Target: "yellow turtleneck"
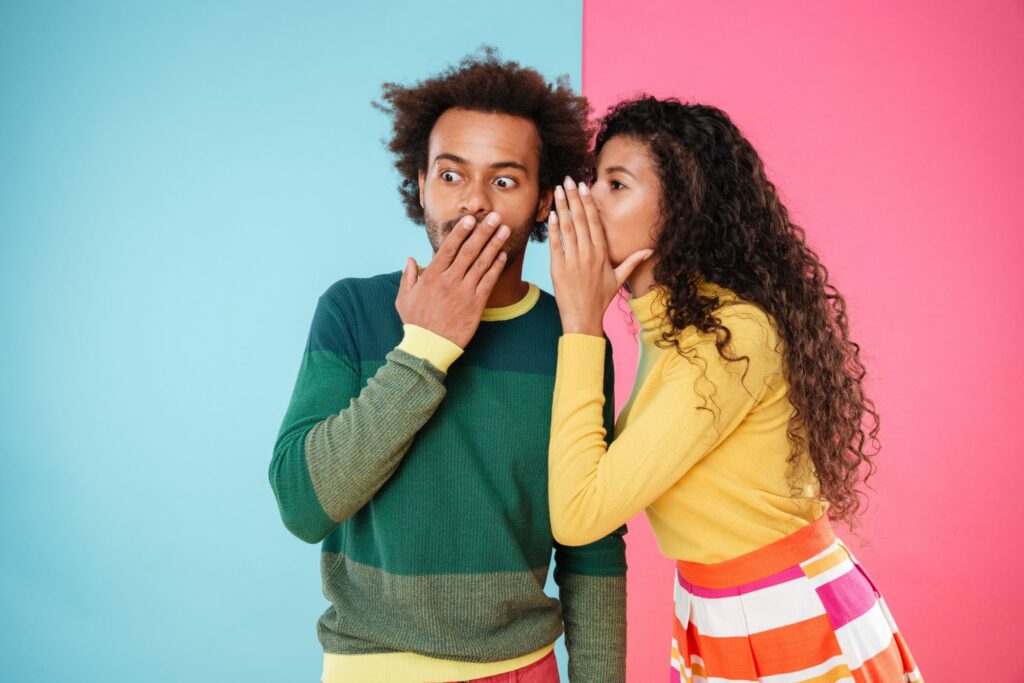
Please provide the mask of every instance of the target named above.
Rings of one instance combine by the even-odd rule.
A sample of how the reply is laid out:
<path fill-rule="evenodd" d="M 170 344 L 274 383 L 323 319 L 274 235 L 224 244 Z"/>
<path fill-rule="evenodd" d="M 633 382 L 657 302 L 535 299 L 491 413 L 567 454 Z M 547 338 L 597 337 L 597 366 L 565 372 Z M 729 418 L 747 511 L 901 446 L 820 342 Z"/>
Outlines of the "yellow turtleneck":
<path fill-rule="evenodd" d="M 701 283 L 702 294 L 717 296 L 722 304 L 715 314 L 733 335 L 726 353 L 749 360 L 729 362 L 720 357 L 713 336 L 688 327 L 678 335 L 684 353 L 657 345 L 662 329 L 671 329 L 665 315 L 665 289 L 658 287 L 629 302 L 641 326 L 638 372 L 633 393 L 619 417 L 611 446 L 606 446 L 602 417 L 605 340 L 589 335 L 567 334 L 560 338 L 549 456 L 549 493 L 551 522 L 555 539 L 567 545 L 584 545 L 613 531 L 638 512 L 645 509 L 663 554 L 674 559 L 710 564 L 731 559 L 783 538 L 820 517 L 828 505 L 818 498 L 818 486 L 806 453 L 798 459 L 799 481 L 793 482 L 787 426 L 793 412 L 784 373 L 783 345 L 769 317 L 762 309 L 711 283 Z"/>

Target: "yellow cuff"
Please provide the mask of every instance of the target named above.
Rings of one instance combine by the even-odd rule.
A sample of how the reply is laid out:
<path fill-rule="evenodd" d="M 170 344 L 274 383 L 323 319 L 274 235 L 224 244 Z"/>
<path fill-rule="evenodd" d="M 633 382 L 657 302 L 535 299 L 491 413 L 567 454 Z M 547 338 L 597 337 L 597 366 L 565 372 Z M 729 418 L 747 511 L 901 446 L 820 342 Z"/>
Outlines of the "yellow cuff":
<path fill-rule="evenodd" d="M 558 376 L 563 386 L 567 383 L 575 390 L 594 391 L 603 395 L 604 373 L 606 346 L 606 338 L 576 333 L 568 333 L 560 337 L 558 345 Z"/>
<path fill-rule="evenodd" d="M 429 330 L 415 325 L 403 324 L 404 336 L 397 349 L 426 360 L 443 372 L 447 372 L 452 363 L 462 355 L 463 349 L 453 342 Z"/>

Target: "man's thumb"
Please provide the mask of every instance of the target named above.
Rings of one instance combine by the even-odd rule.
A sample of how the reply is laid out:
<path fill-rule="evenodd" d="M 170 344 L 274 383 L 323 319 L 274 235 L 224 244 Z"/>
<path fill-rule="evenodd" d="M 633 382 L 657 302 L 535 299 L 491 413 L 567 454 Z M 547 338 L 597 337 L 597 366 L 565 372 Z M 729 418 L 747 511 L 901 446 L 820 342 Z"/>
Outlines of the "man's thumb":
<path fill-rule="evenodd" d="M 407 257 L 400 282 L 400 291 L 408 290 L 410 288 L 416 283 L 418 274 L 415 260 L 411 257 Z"/>

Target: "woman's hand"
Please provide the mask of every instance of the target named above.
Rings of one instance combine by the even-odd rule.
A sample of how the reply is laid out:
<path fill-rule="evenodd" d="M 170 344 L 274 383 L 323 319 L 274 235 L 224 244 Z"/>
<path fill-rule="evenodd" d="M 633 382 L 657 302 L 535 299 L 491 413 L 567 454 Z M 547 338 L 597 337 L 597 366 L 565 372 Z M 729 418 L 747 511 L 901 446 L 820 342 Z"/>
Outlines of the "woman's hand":
<path fill-rule="evenodd" d="M 605 311 L 618 291 L 638 264 L 653 254 L 652 249 L 641 250 L 631 255 L 617 268 L 613 268 L 608 257 L 605 232 L 589 189 L 583 182 L 578 186 L 567 176 L 564 185 L 555 187 L 555 209 L 548 218 L 552 281 L 564 334 L 577 333 L 603 337 L 603 319 Z"/>

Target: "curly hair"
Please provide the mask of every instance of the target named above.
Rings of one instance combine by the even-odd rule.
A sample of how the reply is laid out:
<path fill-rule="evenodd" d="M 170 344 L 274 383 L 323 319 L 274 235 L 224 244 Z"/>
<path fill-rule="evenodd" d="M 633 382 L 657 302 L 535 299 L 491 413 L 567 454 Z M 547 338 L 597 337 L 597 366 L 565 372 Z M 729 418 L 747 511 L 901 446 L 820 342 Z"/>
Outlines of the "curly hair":
<path fill-rule="evenodd" d="M 819 483 L 819 495 L 830 503 L 830 517 L 852 523 L 863 502 L 860 487 L 874 472 L 878 448 L 879 415 L 864 389 L 865 369 L 858 344 L 850 339 L 846 301 L 830 282 L 826 268 L 805 240 L 805 230 L 792 222 L 756 151 L 724 112 L 714 107 L 643 95 L 612 106 L 601 121 L 595 144 L 596 153 L 614 136 L 624 136 L 647 145 L 662 186 L 661 229 L 654 248 L 659 257 L 653 272 L 655 281 L 668 289 L 667 313 L 672 329 L 664 333 L 660 343 L 679 347 L 679 333 L 689 325 L 715 336 L 718 353 L 728 361 L 740 361 L 725 350 L 732 334 L 714 313 L 722 305 L 717 297 L 701 296 L 696 286 L 703 277 L 766 311 L 779 331 L 794 414 L 787 427 L 791 483 L 797 496 L 798 461 L 803 452 L 808 453 Z"/>
<path fill-rule="evenodd" d="M 512 61 L 502 61 L 496 49 L 484 45 L 479 56 L 467 56 L 457 64 L 437 75 L 410 86 L 390 82 L 383 84 L 381 99 L 372 106 L 393 117 L 393 129 L 388 148 L 395 158 L 395 165 L 401 177 L 399 191 L 410 218 L 420 224 L 424 224 L 424 211 L 419 202 L 418 173 L 427 169 L 429 137 L 437 119 L 449 109 L 458 108 L 481 112 L 506 114 L 529 119 L 535 124 L 541 140 L 539 182 L 541 190 L 551 189 L 566 176 L 581 177 L 588 167 L 588 147 L 593 135 L 589 101 L 573 92 L 565 74 L 549 84 L 539 72 Z M 544 241 L 547 231 L 546 222 L 534 224 L 530 239 Z"/>

